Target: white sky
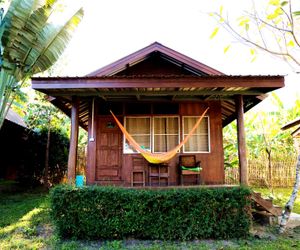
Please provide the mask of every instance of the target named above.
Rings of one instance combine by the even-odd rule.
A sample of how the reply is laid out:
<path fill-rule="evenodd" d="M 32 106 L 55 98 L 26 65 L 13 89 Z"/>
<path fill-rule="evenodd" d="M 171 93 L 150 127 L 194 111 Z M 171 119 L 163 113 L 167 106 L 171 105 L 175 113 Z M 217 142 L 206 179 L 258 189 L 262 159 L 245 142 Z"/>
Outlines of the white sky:
<path fill-rule="evenodd" d="M 224 5 L 224 11 L 228 12 L 230 16 L 236 17 L 243 14 L 244 10 L 250 7 L 251 0 L 213 0 L 207 1 L 199 0 L 84 0 L 83 4 L 85 11 L 85 16 L 66 53 L 68 63 L 61 74 L 71 76 L 81 76 L 107 65 L 156 41 L 205 64 L 227 74 L 240 75 L 285 75 L 290 74 L 291 68 L 280 60 L 263 53 L 259 54 L 256 61 L 252 62 L 249 48 L 236 42 L 226 31 L 220 31 L 214 39 L 209 38 L 216 25 L 215 20 L 207 14 L 211 12 L 218 12 L 220 5 Z M 291 100 L 291 96 L 295 97 L 295 92 L 298 92 L 300 98 L 300 75 L 293 74 L 286 78 L 286 83 L 288 87 L 278 93 L 284 98 Z M 230 49 L 225 55 L 223 51 L 228 44 L 232 44 Z M 258 2 L 262 0 L 254 0 Z"/>

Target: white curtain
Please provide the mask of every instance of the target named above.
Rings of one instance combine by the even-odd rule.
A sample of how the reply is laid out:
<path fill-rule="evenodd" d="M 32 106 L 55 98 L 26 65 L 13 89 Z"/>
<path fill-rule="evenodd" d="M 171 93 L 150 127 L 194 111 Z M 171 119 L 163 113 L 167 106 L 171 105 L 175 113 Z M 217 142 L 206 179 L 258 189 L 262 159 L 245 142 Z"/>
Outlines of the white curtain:
<path fill-rule="evenodd" d="M 184 152 L 207 152 L 209 151 L 208 128 L 208 118 L 206 117 L 205 116 L 199 126 L 194 133 L 190 138 L 186 144 L 184 146 Z M 184 137 L 188 134 L 193 127 L 197 121 L 199 117 L 184 117 L 183 120 L 184 133 Z"/>

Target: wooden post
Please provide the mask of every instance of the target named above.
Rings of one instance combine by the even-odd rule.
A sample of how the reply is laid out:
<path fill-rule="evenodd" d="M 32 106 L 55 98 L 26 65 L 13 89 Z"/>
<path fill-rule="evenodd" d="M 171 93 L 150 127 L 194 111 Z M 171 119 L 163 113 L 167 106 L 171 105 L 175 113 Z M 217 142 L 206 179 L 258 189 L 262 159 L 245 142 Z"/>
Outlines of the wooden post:
<path fill-rule="evenodd" d="M 70 144 L 68 162 L 68 183 L 70 184 L 74 183 L 75 179 L 76 172 L 77 154 L 78 139 L 79 125 L 79 102 L 76 96 L 72 98 L 71 120 L 71 129 Z"/>
<path fill-rule="evenodd" d="M 237 132 L 238 146 L 239 166 L 240 180 L 240 184 L 244 185 L 248 185 L 248 172 L 247 168 L 246 147 L 245 131 L 244 124 L 244 114 L 243 101 L 243 97 L 242 95 L 238 95 L 235 102 L 236 106 L 237 120 Z"/>
<path fill-rule="evenodd" d="M 97 114 L 97 105 L 95 105 L 95 99 L 94 97 L 91 103 L 89 111 L 88 130 L 88 147 L 87 158 L 86 179 L 86 184 L 88 185 L 93 184 L 95 183 L 96 163 L 96 138 L 97 132 L 96 134 L 97 123 L 97 119 L 95 119 L 95 114 Z"/>

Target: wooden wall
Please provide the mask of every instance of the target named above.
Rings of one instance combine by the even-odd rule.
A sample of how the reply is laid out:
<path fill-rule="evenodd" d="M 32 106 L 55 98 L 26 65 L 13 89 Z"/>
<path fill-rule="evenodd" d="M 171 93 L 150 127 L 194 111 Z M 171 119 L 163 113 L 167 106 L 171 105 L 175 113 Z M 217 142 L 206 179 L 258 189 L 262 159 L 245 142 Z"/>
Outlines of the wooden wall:
<path fill-rule="evenodd" d="M 222 130 L 221 107 L 220 102 L 216 101 L 211 101 L 206 104 L 192 103 L 184 104 L 180 105 L 180 115 L 197 115 L 201 114 L 205 110 L 207 106 L 210 108 L 208 112 L 210 123 L 210 141 L 211 153 L 202 153 L 196 154 L 197 160 L 201 160 L 201 165 L 203 169 L 201 173 L 201 177 L 205 184 L 223 184 L 225 176 L 224 171 L 224 163 L 223 140 Z"/>
<path fill-rule="evenodd" d="M 132 170 L 134 157 L 142 157 L 138 154 L 123 154 L 123 136 L 121 131 L 116 127 L 107 128 L 110 122 L 114 123 L 112 116 L 95 115 L 94 124 L 94 141 L 89 141 L 88 146 L 87 184 L 99 184 L 106 185 L 108 184 L 130 186 L 131 182 Z M 201 173 L 201 184 L 224 184 L 224 161 L 223 144 L 222 129 L 221 106 L 219 101 L 208 101 L 210 102 L 184 103 L 179 103 L 179 117 L 188 115 L 197 116 L 201 115 L 206 108 L 210 108 L 208 112 L 210 128 L 210 153 L 200 153 L 196 154 L 196 158 L 201 161 L 201 165 L 203 169 Z M 179 171 L 178 164 L 179 154 L 169 162 L 169 185 L 179 185 Z M 148 184 L 148 165 L 146 161 L 143 161 L 144 169 L 146 174 L 145 179 Z M 193 182 L 195 176 L 185 176 L 186 183 Z M 91 125 L 89 125 L 89 139 L 91 136 Z M 121 114 L 118 118 L 122 121 L 123 117 Z M 89 124 L 92 124 L 91 114 Z M 95 107 L 95 114 L 97 114 L 97 107 Z M 107 144 L 112 145 L 107 148 Z"/>

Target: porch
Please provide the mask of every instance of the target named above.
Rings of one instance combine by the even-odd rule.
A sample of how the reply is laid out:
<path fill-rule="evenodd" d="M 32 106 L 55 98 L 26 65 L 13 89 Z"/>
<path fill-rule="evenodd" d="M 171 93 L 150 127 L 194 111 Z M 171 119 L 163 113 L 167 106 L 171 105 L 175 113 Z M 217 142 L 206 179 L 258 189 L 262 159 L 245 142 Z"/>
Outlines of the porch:
<path fill-rule="evenodd" d="M 143 186 L 125 187 L 126 188 L 141 189 L 145 189 L 145 190 L 149 189 L 158 190 L 178 189 L 193 189 L 206 188 L 210 189 L 227 188 L 235 188 L 240 186 L 238 185 L 231 185 L 225 184 L 213 185 L 209 185 L 207 184 L 203 185 L 199 184 L 201 185 L 183 185 L 165 186 L 147 186 L 141 187 Z"/>

